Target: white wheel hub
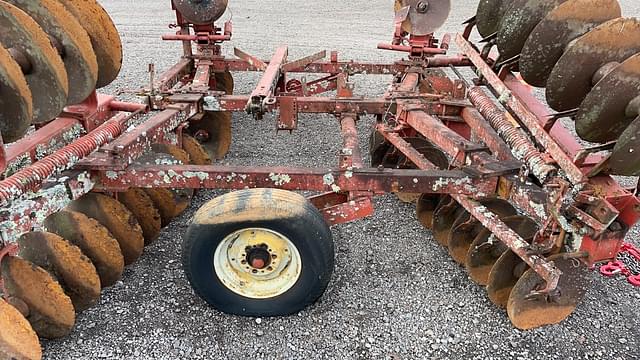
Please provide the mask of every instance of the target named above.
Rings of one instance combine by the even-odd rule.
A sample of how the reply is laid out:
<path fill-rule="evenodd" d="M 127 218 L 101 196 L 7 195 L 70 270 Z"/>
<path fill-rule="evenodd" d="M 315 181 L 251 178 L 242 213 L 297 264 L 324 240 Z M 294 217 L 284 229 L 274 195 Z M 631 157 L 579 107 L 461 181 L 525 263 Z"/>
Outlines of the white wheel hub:
<path fill-rule="evenodd" d="M 217 247 L 214 254 L 214 268 L 217 276 L 226 287 L 235 293 L 242 296 L 255 299 L 263 299 L 275 297 L 284 293 L 293 287 L 299 278 L 302 270 L 302 262 L 299 252 L 293 243 L 285 236 L 272 230 L 261 228 L 246 228 L 234 232 L 223 239 Z"/>

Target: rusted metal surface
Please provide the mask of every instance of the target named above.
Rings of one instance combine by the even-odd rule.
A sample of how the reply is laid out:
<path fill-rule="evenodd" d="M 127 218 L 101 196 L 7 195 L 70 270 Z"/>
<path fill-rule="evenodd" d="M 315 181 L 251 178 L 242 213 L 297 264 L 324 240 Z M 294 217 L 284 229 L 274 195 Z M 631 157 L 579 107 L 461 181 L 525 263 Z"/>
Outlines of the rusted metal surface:
<path fill-rule="evenodd" d="M 545 130 L 542 126 L 539 120 L 501 80 L 485 62 L 469 42 L 458 34 L 456 41 L 461 50 L 466 54 L 484 77 L 490 86 L 497 95 L 500 102 L 516 114 L 520 120 L 525 124 L 532 135 L 547 151 L 554 159 L 565 173 L 568 179 L 575 185 L 585 184 L 588 179 L 581 170 L 574 164 L 572 160 L 560 147 L 557 143 Z"/>
<path fill-rule="evenodd" d="M 499 109 L 480 87 L 474 87 L 468 90 L 469 99 L 475 107 L 498 133 L 505 142 L 510 146 L 512 154 L 518 159 L 526 162 L 531 172 L 543 183 L 547 181 L 549 177 L 555 175 L 557 172 L 555 167 L 549 164 L 525 133 L 521 130 L 516 122 L 512 119 L 508 113 Z"/>
<path fill-rule="evenodd" d="M 340 119 L 342 138 L 343 136 L 343 147 L 340 156 L 340 167 L 344 169 L 354 169 L 363 168 L 364 166 L 358 140 L 358 134 L 356 124 L 356 114 L 344 114 Z"/>

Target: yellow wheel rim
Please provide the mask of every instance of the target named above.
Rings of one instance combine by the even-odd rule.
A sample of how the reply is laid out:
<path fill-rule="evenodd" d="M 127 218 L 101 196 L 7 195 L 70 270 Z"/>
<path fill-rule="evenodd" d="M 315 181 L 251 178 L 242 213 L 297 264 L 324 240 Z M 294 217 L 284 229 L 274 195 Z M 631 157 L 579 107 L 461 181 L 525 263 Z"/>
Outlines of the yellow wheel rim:
<path fill-rule="evenodd" d="M 216 274 L 222 283 L 230 290 L 237 294 L 248 298 L 259 299 L 273 298 L 286 292 L 294 286 L 300 276 L 302 268 L 302 261 L 298 250 L 295 246 L 286 236 L 274 231 L 262 228 L 246 228 L 234 232 L 223 239 L 216 249 L 214 256 L 214 267 Z"/>

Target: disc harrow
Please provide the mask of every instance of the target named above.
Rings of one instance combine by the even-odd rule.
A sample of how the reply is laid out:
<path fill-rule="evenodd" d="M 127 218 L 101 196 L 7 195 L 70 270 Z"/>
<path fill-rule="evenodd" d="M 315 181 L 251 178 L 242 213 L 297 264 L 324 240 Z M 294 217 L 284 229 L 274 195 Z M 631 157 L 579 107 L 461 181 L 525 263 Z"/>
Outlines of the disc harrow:
<path fill-rule="evenodd" d="M 182 42 L 183 55 L 175 65 L 158 76 L 150 65 L 150 83 L 137 92 L 142 103 L 123 102 L 95 91 L 116 80 L 122 65 L 122 45 L 116 27 L 96 0 L 0 0 L 0 269 L 0 357 L 38 359 L 43 356 L 37 338 L 59 338 L 73 331 L 76 314 L 98 303 L 102 288 L 114 285 L 153 242 L 162 237 L 162 229 L 187 209 L 198 189 L 238 190 L 213 199 L 198 210 L 183 239 L 182 264 L 197 295 L 223 312 L 249 316 L 283 316 L 298 312 L 322 296 L 332 275 L 335 254 L 329 227 L 364 218 L 374 213 L 374 196 L 390 193 L 407 202 L 415 202 L 417 219 L 480 286 L 486 286 L 490 301 L 505 310 L 514 327 L 528 329 L 562 322 L 575 311 L 591 283 L 589 269 L 601 262 L 611 262 L 600 269 L 609 276 L 622 271 L 634 282 L 638 275 L 614 260 L 630 251 L 624 237 L 640 218 L 639 190 L 623 188 L 612 175 L 640 176 L 638 133 L 640 127 L 640 23 L 634 18 L 622 18 L 617 0 L 480 1 L 476 15 L 454 39 L 461 53 L 448 56 L 451 35 L 435 36 L 451 11 L 451 1 L 396 0 L 392 43 L 381 43 L 377 48 L 404 53 L 404 60 L 387 63 L 366 63 L 340 59 L 338 53 L 323 51 L 291 61 L 287 45 L 278 48 L 270 59 L 261 59 L 236 48 L 230 58 L 223 49 L 234 33 L 231 21 L 221 22 L 228 1 L 173 0 L 177 33 L 164 35 L 162 40 Z M 330 114 L 336 118 L 342 141 L 336 167 L 228 166 L 218 162 L 227 156 L 235 133 L 233 112 L 246 114 L 258 120 L 273 116 L 276 131 L 296 132 L 299 114 Z M 352 79 L 356 76 L 396 74 L 383 97 L 357 96 Z M 260 72 L 259 84 L 248 94 L 235 94 L 233 72 Z M 358 123 L 374 116 L 369 145 L 370 165 L 359 145 Z M 535 99 L 528 84 L 545 88 L 547 105 Z M 575 129 L 557 120 L 565 117 L 575 119 Z M 478 44 L 471 41 L 475 27 L 483 39 Z M 478 78 L 462 75 L 461 68 L 471 68 Z M 581 139 L 595 144 L 584 146 L 571 133 L 575 130 Z M 306 198 L 292 191 L 318 194 Z"/>

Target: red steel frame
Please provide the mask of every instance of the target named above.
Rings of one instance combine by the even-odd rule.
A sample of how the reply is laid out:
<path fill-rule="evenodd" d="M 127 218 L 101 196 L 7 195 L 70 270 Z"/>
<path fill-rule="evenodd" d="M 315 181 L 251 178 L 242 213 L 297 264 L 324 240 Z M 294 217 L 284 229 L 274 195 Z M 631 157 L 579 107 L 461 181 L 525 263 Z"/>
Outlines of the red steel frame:
<path fill-rule="evenodd" d="M 143 121 L 139 115 L 147 110 L 147 105 L 120 103 L 109 97 L 93 95 L 82 105 L 68 109 L 63 115 L 23 140 L 7 146 L 0 159 L 11 171 L 0 184 L 0 228 L 3 241 L 9 241 L 37 226 L 49 214 L 61 209 L 70 201 L 90 191 L 116 192 L 132 187 L 244 189 L 264 187 L 321 192 L 309 200 L 321 210 L 330 224 L 343 223 L 368 216 L 373 213 L 372 196 L 392 192 L 449 194 L 547 281 L 547 291 L 554 290 L 561 274 L 543 255 L 570 233 L 578 234 L 570 243 L 573 254 L 589 264 L 614 258 L 628 229 L 640 218 L 640 202 L 633 190 L 623 189 L 608 175 L 588 176 L 601 159 L 596 156 L 578 156 L 583 149 L 560 123 L 549 124 L 547 111 L 507 69 L 496 75 L 478 50 L 461 34 L 455 39 L 463 55 L 446 56 L 450 36 L 440 42 L 432 36 L 406 38 L 397 25 L 393 43 L 379 48 L 408 52 L 409 59 L 383 65 L 338 60 L 338 54 L 332 51 L 328 62 L 324 51 L 289 63 L 285 45 L 267 62 L 235 49 L 236 59 L 222 57 L 219 43 L 231 39 L 232 27 L 229 21 L 221 28 L 214 25 L 190 27 L 177 12 L 179 32 L 163 39 L 183 41 L 184 57 L 176 65 L 152 81 L 148 93 L 148 106 L 158 112 Z M 296 130 L 299 113 L 326 113 L 335 115 L 341 130 L 343 147 L 334 168 L 324 168 L 131 165 L 154 142 L 176 143 L 179 132 L 203 110 L 204 103 L 218 111 L 245 111 L 258 118 L 278 110 L 277 130 Z M 363 163 L 356 125 L 359 115 L 377 115 L 376 131 L 417 166 L 415 170 L 370 168 Z M 467 85 L 462 81 L 426 75 L 424 69 L 475 66 L 490 89 L 510 113 L 530 134 L 516 134 L 510 129 L 494 129 L 483 116 L 491 113 L 500 124 L 509 127 L 498 111 L 481 96 L 471 98 L 476 108 L 470 107 Z M 475 199 L 498 195 L 508 199 L 544 226 L 531 246 Z M 262 71 L 262 79 L 250 95 L 228 95 L 209 89 L 211 74 L 226 71 Z M 392 88 L 383 96 L 376 98 L 355 97 L 348 78 L 360 73 L 396 76 Z M 418 134 L 424 136 L 453 160 L 451 169 L 439 170 L 402 138 Z M 325 74 L 307 83 L 287 77 L 293 73 Z M 522 163 L 532 164 L 541 186 L 529 182 Z M 424 94 L 419 90 L 420 81 L 430 81 L 436 92 Z M 527 149 L 528 159 L 516 159 L 515 145 Z M 42 181 L 64 170 L 63 176 L 51 181 Z M 42 144 L 61 143 L 61 147 L 42 148 Z M 318 96 L 335 89 L 337 96 Z"/>

